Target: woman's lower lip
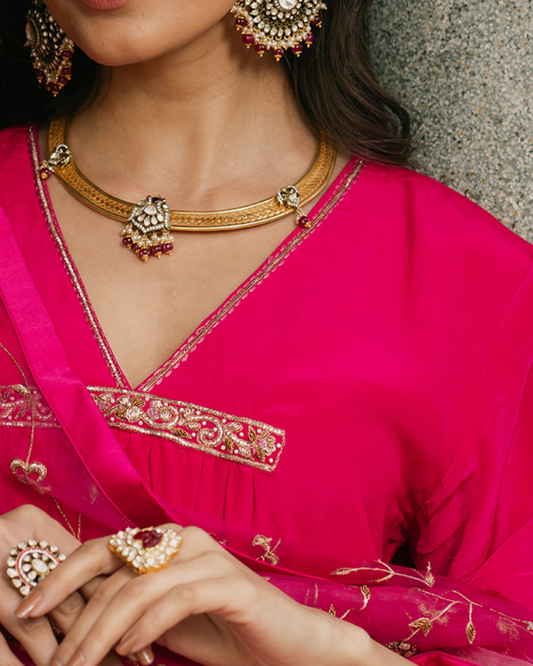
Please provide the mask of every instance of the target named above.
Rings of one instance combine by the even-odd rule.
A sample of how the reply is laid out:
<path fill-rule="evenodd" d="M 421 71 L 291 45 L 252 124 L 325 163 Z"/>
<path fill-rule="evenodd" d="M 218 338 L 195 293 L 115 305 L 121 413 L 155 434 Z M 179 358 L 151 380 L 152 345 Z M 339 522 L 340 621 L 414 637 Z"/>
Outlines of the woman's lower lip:
<path fill-rule="evenodd" d="M 130 2 L 130 0 L 81 0 L 82 3 L 89 8 L 95 10 L 108 11 L 117 9 L 121 8 Z"/>

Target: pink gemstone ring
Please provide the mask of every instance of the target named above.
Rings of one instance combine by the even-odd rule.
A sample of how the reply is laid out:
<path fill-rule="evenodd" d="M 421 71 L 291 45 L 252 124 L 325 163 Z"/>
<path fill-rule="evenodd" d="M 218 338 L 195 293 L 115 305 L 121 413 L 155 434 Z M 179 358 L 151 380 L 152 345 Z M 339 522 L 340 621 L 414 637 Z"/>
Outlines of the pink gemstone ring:
<path fill-rule="evenodd" d="M 138 574 L 150 573 L 167 567 L 174 557 L 178 555 L 183 539 L 174 529 L 148 528 L 128 528 L 111 536 L 108 543 L 111 551 L 121 559 Z"/>
<path fill-rule="evenodd" d="M 12 583 L 23 596 L 27 596 L 33 587 L 44 578 L 67 557 L 59 552 L 59 548 L 45 541 L 28 540 L 30 541 L 20 543 L 10 551 L 8 559 L 6 572 Z"/>

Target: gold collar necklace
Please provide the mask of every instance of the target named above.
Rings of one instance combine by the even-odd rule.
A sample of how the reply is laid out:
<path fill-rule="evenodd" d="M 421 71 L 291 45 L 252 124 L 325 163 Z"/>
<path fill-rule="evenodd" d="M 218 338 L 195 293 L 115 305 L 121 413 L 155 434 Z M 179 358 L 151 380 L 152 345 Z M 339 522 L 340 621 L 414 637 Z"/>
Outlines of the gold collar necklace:
<path fill-rule="evenodd" d="M 279 219 L 292 211 L 296 213 L 297 226 L 308 229 L 311 223 L 301 207 L 317 196 L 328 184 L 334 168 L 336 156 L 335 148 L 323 140 L 318 140 L 316 153 L 309 170 L 296 184 L 283 188 L 272 198 L 239 208 L 208 212 L 190 212 L 170 210 L 165 199 L 160 196 L 149 196 L 136 204 L 130 203 L 111 196 L 93 183 L 81 172 L 74 160 L 68 145 L 69 120 L 64 116 L 51 121 L 48 136 L 48 146 L 50 157 L 40 165 L 40 175 L 43 180 L 55 174 L 64 187 L 82 202 L 100 214 L 122 222 L 126 225 L 121 232 L 123 245 L 136 253 L 141 260 L 147 261 L 151 255 L 160 258 L 162 254 L 171 254 L 174 247 L 174 241 L 170 231 L 216 231 L 240 229 L 261 225 Z"/>

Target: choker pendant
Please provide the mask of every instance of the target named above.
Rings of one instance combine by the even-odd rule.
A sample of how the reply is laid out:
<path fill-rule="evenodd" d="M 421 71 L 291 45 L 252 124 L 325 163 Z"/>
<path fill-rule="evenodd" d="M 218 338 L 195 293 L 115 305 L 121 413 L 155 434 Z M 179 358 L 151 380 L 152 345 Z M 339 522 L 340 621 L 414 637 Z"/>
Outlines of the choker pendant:
<path fill-rule="evenodd" d="M 153 197 L 149 196 L 144 200 L 136 204 L 125 227 L 121 232 L 123 245 L 134 252 L 145 263 L 152 255 L 160 259 L 162 254 L 171 255 L 174 248 L 174 238 L 170 235 L 169 208 L 165 199 L 159 196 Z"/>
<path fill-rule="evenodd" d="M 296 186 L 291 186 L 280 189 L 276 198 L 277 202 L 280 206 L 294 211 L 296 215 L 296 222 L 297 226 L 303 229 L 309 229 L 311 226 L 311 222 L 308 216 L 306 215 L 301 207 L 301 203 L 300 192 Z"/>

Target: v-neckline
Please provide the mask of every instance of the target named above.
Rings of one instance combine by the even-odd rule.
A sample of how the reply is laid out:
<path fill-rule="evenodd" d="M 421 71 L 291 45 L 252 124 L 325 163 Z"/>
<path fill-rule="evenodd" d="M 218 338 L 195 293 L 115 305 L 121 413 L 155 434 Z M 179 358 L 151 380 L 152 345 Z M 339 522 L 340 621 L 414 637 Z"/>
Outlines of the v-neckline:
<path fill-rule="evenodd" d="M 167 376 L 174 371 L 197 346 L 242 300 L 251 291 L 273 271 L 297 247 L 309 236 L 326 217 L 341 199 L 344 193 L 357 178 L 364 165 L 363 161 L 356 157 L 352 158 L 318 201 L 309 214 L 311 225 L 308 229 L 295 228 L 276 248 L 258 268 L 251 274 L 224 300 L 222 304 L 206 317 L 188 338 L 157 368 L 136 387 L 131 386 L 116 358 L 101 326 L 84 284 L 67 246 L 56 217 L 47 188 L 39 174 L 41 159 L 37 127 L 33 126 L 29 128 L 29 136 L 35 181 L 46 223 L 62 262 L 84 311 L 89 326 L 110 372 L 118 388 L 148 393 Z"/>

